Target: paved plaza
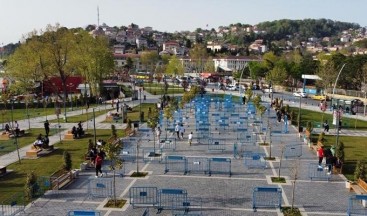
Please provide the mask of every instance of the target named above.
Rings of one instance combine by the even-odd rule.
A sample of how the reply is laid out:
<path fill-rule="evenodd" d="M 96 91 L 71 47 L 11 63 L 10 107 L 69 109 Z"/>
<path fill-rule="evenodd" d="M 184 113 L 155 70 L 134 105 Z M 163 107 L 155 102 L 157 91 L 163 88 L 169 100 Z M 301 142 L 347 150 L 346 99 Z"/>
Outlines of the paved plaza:
<path fill-rule="evenodd" d="M 141 125 L 136 137 L 123 139 L 124 149 L 121 156 L 125 159 L 124 167 L 116 178 L 116 196 L 127 200 L 127 204 L 121 209 L 114 209 L 104 208 L 107 198 L 97 196 L 91 192 L 91 185 L 97 183 L 108 185 L 112 179 L 112 171 L 101 178 L 95 179 L 94 169 L 79 172 L 78 176 L 73 183 L 58 191 L 49 191 L 41 198 L 30 204 L 18 215 L 66 215 L 69 210 L 92 210 L 99 211 L 103 215 L 114 215 L 141 216 L 147 208 L 151 216 L 158 212 L 157 208 L 147 204 L 134 207 L 130 204 L 130 192 L 133 187 L 149 187 L 158 189 L 176 189 L 184 191 L 191 202 L 189 210 L 185 215 L 262 215 L 282 215 L 279 209 L 274 207 L 259 208 L 254 213 L 253 206 L 253 192 L 255 187 L 277 187 L 281 189 L 281 206 L 290 206 L 292 199 L 292 180 L 296 169 L 298 174 L 294 199 L 294 203 L 301 211 L 303 215 L 345 215 L 348 207 L 348 197 L 354 194 L 344 187 L 346 179 L 341 175 L 327 175 L 326 171 L 322 171 L 321 178 L 310 179 L 310 175 L 320 177 L 317 173 L 313 173 L 313 164 L 317 162 L 316 154 L 309 149 L 299 138 L 296 128 L 289 125 L 287 134 L 284 122 L 276 122 L 274 109 L 269 111 L 261 118 L 257 115 L 251 113 L 249 106 L 231 102 L 231 106 L 226 106 L 226 102 L 207 95 L 203 98 L 198 98 L 174 115 L 175 120 L 183 123 L 185 130 L 184 139 L 177 139 L 176 134 L 170 131 L 166 133 L 166 129 L 171 130 L 175 127 L 175 122 L 167 122 L 162 118 L 162 132 L 161 139 L 168 142 L 156 142 L 156 152 L 161 153 L 161 157 L 149 157 L 154 145 L 152 131 L 143 129 L 147 125 Z M 139 170 L 150 173 L 146 178 L 132 178 L 128 175 L 136 171 L 137 163 L 135 156 L 137 142 L 139 146 L 139 155 L 138 160 Z M 286 178 L 287 182 L 283 184 L 272 184 L 270 177 L 277 177 L 283 148 L 288 150 L 283 151 L 283 159 L 281 165 L 281 176 Z M 171 198 L 172 202 L 161 211 L 158 215 L 182 215 L 172 210 L 175 200 Z M 0 165 L 7 165 L 14 162 L 14 152 L 0 157 Z M 99 123 L 106 119 L 104 115 L 96 118 L 97 128 L 110 128 L 110 124 Z M 44 119 L 33 119 L 32 126 L 42 128 Z M 158 97 L 147 94 L 149 103 L 158 101 Z M 271 156 L 276 157 L 276 161 L 264 161 L 263 156 L 270 156 L 271 151 Z M 193 143 L 189 146 L 187 136 L 193 131 Z M 56 143 L 60 136 L 56 134 L 50 138 L 51 143 Z M 259 146 L 260 142 L 268 142 L 271 136 L 271 146 Z M 24 155 L 29 146 L 21 149 L 21 155 Z M 63 128 L 72 128 L 72 124 L 63 126 Z M 127 125 L 117 125 L 118 130 Z M 77 115 L 79 111 L 75 111 L 69 115 Z M 209 170 L 207 163 L 213 163 Z M 268 108 L 268 101 L 263 104 Z M 128 102 L 129 106 L 133 106 L 132 102 Z M 103 105 L 96 109 L 104 109 Z M 231 96 L 225 96 L 229 101 Z"/>

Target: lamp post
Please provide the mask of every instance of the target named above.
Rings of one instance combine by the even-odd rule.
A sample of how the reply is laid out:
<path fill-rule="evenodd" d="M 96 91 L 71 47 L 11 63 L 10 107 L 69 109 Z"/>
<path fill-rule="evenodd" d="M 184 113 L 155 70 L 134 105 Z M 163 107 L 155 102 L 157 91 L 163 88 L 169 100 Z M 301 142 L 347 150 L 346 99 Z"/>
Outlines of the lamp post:
<path fill-rule="evenodd" d="M 302 97 L 300 94 L 299 101 L 299 107 L 298 114 L 298 118 L 297 122 L 298 120 L 298 125 L 299 137 L 301 137 L 301 129 L 300 131 L 301 124 L 300 126 L 301 118 L 301 103 Z"/>
<path fill-rule="evenodd" d="M 140 100 L 139 109 L 139 119 L 140 125 L 142 123 L 142 119 L 141 116 L 142 118 L 141 111 L 141 96 L 142 88 L 139 88 L 139 102 Z"/>
<path fill-rule="evenodd" d="M 95 108 L 93 108 L 93 121 L 94 135 L 94 143 L 97 143 L 96 135 L 96 131 L 95 116 Z"/>
<path fill-rule="evenodd" d="M 15 131 L 14 130 L 14 120 L 13 115 L 14 105 L 14 101 L 15 100 L 11 99 L 12 105 L 11 110 L 11 114 L 12 128 L 12 132 L 14 136 L 15 140 L 14 144 L 15 144 L 17 150 L 18 160 L 19 164 L 21 164 L 19 149 L 17 135 Z"/>
<path fill-rule="evenodd" d="M 337 113 L 332 113 L 336 115 L 336 120 L 335 124 L 337 131 L 336 137 L 336 141 L 335 146 L 337 146 L 339 142 L 339 127 L 342 125 L 339 125 L 340 118 L 341 112 L 340 114 L 341 110 L 337 109 L 337 110 L 332 111 Z M 332 96 L 331 102 L 334 97 L 336 85 L 341 73 L 344 68 L 346 64 L 347 63 L 344 63 L 341 68 L 337 76 L 336 80 L 334 84 Z"/>
<path fill-rule="evenodd" d="M 69 83 L 69 85 L 67 85 L 69 88 L 70 102 L 70 108 L 72 112 L 73 110 L 73 98 L 71 92 L 72 94 L 72 87 L 75 85 L 73 83 Z"/>

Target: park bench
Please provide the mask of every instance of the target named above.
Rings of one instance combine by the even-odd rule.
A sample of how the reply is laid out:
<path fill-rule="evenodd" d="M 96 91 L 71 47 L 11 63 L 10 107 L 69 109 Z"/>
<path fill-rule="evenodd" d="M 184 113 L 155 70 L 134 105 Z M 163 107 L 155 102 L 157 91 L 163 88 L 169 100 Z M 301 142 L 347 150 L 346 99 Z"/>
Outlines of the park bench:
<path fill-rule="evenodd" d="M 51 189 L 54 190 L 58 190 L 67 185 L 73 181 L 73 173 L 70 171 L 68 171 L 56 177 L 51 176 Z"/>
<path fill-rule="evenodd" d="M 52 145 L 50 145 L 46 147 L 47 146 L 42 146 L 41 150 L 36 148 L 32 145 L 30 150 L 27 150 L 26 153 L 26 158 L 31 159 L 36 159 L 40 156 L 41 156 L 40 154 L 42 153 L 44 155 L 49 153 L 53 151 L 54 150 L 54 146 Z"/>
<path fill-rule="evenodd" d="M 64 140 L 73 140 L 74 139 L 74 135 L 71 133 L 73 132 L 68 130 L 66 134 L 64 136 Z"/>
<path fill-rule="evenodd" d="M 350 190 L 353 190 L 356 194 L 360 195 L 363 194 L 367 194 L 367 183 L 361 179 L 359 178 L 356 183 L 352 184 L 351 185 Z"/>
<path fill-rule="evenodd" d="M 10 138 L 10 136 L 11 134 L 4 132 L 3 131 L 0 135 L 0 140 L 9 140 Z"/>

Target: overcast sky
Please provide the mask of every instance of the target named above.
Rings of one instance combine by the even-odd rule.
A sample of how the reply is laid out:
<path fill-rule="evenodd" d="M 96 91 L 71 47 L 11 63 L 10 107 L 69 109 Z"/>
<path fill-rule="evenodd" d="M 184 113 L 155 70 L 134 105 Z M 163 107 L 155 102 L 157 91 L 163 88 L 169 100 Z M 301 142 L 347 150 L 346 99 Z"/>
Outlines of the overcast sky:
<path fill-rule="evenodd" d="M 358 23 L 362 26 L 367 26 L 367 0 L 241 0 L 56 0 L 0 0 L 0 46 L 19 41 L 23 35 L 33 30 L 43 29 L 48 24 L 60 23 L 64 27 L 84 27 L 90 24 L 97 24 L 97 6 L 99 6 L 100 16 L 100 24 L 105 23 L 110 26 L 126 26 L 132 23 L 137 24 L 141 27 L 150 26 L 155 30 L 171 32 L 185 30 L 193 31 L 197 28 L 215 28 L 235 23 L 251 24 L 253 25 L 263 21 L 269 21 L 281 19 L 327 18 L 333 20 Z"/>

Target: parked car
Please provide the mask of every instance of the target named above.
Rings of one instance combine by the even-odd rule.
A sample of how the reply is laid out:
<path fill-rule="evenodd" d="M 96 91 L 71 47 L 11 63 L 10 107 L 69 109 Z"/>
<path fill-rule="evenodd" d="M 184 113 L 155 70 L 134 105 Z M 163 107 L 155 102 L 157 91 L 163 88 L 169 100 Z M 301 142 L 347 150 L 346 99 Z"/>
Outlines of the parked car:
<path fill-rule="evenodd" d="M 311 98 L 315 100 L 320 100 L 321 101 L 325 100 L 329 100 L 329 97 L 325 95 L 312 95 Z"/>
<path fill-rule="evenodd" d="M 306 92 L 295 92 L 294 91 L 293 96 L 298 97 L 307 98 L 307 96 L 308 96 Z"/>
<path fill-rule="evenodd" d="M 364 104 L 362 100 L 358 99 L 354 99 L 351 101 L 352 105 L 357 106 L 364 106 Z"/>
<path fill-rule="evenodd" d="M 271 88 L 263 88 L 262 91 L 266 93 L 273 93 L 273 89 Z"/>

